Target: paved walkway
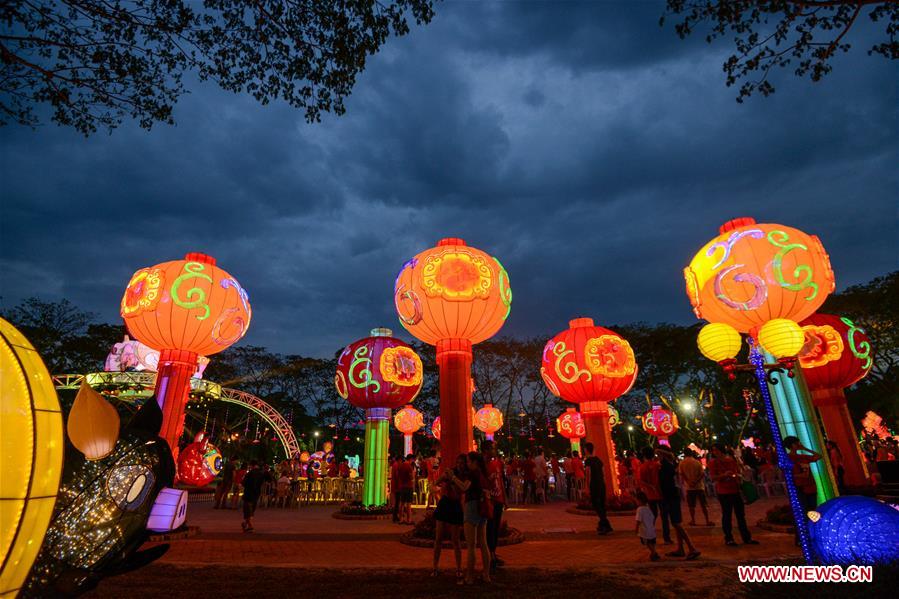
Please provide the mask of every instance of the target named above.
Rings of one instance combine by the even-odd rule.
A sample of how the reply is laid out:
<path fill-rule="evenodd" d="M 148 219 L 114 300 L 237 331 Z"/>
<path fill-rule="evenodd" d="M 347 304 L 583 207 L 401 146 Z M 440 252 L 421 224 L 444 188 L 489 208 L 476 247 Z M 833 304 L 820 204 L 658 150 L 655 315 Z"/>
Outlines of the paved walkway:
<path fill-rule="evenodd" d="M 213 510 L 210 504 L 191 504 L 189 510 L 189 524 L 200 526 L 202 533 L 197 537 L 171 542 L 171 548 L 159 562 L 177 565 L 233 565 L 305 568 L 384 568 L 389 567 L 430 568 L 431 550 L 399 544 L 398 537 L 410 528 L 392 524 L 389 520 L 349 521 L 330 518 L 337 506 L 311 506 L 298 509 L 260 509 L 257 513 L 255 533 L 244 534 L 240 530 L 240 513 L 236 510 Z M 507 561 L 507 568 L 578 569 L 646 561 L 646 553 L 635 536 L 633 516 L 611 517 L 614 534 L 600 538 L 595 534 L 596 518 L 565 513 L 568 503 L 555 502 L 547 505 L 516 507 L 507 512 L 509 523 L 525 533 L 526 541 L 522 544 L 501 548 L 499 553 Z M 761 500 L 748 507 L 747 517 L 759 546 L 724 547 L 720 527 L 687 527 L 702 555 L 698 562 L 730 563 L 752 561 L 773 562 L 800 556 L 791 535 L 763 531 L 753 526 L 771 506 L 784 503 L 782 499 Z M 678 559 L 667 558 L 651 566 L 655 568 L 671 568 L 682 562 Z M 713 501 L 711 518 L 717 523 L 721 522 L 717 506 Z M 443 561 L 449 567 L 452 551 L 444 553 Z M 660 545 L 661 554 L 669 548 Z M 419 518 L 423 510 L 416 510 Z"/>

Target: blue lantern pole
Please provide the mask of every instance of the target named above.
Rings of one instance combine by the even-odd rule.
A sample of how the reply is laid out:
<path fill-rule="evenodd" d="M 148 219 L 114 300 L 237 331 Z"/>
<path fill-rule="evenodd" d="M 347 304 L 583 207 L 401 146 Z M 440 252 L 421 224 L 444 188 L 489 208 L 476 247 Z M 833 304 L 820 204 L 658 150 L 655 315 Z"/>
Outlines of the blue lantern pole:
<path fill-rule="evenodd" d="M 759 351 L 756 341 L 750 337 L 750 351 L 749 360 L 754 367 L 776 450 L 778 461 L 778 465 L 783 473 L 786 487 L 802 551 L 807 564 L 813 563 L 813 556 L 810 545 L 809 533 L 805 514 L 797 493 L 793 473 L 793 465 L 783 445 L 780 428 L 775 413 L 771 397 L 769 392 L 764 358 Z"/>

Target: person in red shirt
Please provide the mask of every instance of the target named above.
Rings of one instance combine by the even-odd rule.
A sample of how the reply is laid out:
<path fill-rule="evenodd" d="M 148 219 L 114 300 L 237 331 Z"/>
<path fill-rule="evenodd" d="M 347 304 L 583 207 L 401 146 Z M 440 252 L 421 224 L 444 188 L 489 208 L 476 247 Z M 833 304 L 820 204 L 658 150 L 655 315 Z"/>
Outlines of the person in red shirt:
<path fill-rule="evenodd" d="M 585 478 L 585 471 L 583 463 L 578 452 L 574 451 L 566 464 L 566 470 L 570 472 L 572 484 L 571 494 L 573 501 L 579 501 L 583 490 Z"/>
<path fill-rule="evenodd" d="M 397 499 L 399 506 L 399 524 L 413 524 L 411 511 L 413 495 L 414 481 L 414 472 L 413 465 L 414 459 L 414 454 L 409 454 L 404 461 L 400 461 L 396 467 Z"/>
<path fill-rule="evenodd" d="M 337 477 L 339 474 L 339 465 L 336 459 L 328 465 L 327 472 L 327 477 Z"/>
<path fill-rule="evenodd" d="M 491 569 L 495 571 L 496 567 L 504 565 L 504 561 L 497 557 L 496 550 L 503 512 L 506 504 L 504 473 L 504 463 L 496 457 L 494 441 L 486 440 L 481 445 L 483 455 L 485 459 L 487 472 L 490 485 L 488 492 L 492 500 L 493 508 L 492 517 L 487 520 L 487 541 L 491 556 Z"/>
<path fill-rule="evenodd" d="M 244 462 L 236 472 L 235 472 L 233 480 L 232 497 L 231 509 L 236 509 L 242 490 L 243 480 L 248 470 L 247 466 Z"/>
<path fill-rule="evenodd" d="M 397 492 L 398 487 L 397 478 L 397 470 L 402 460 L 390 457 L 389 461 L 390 483 L 390 499 L 393 506 L 393 512 L 392 519 L 393 523 L 399 523 L 399 509 L 400 505 Z"/>
<path fill-rule="evenodd" d="M 637 475 L 637 487 L 646 495 L 649 508 L 657 518 L 660 510 L 660 503 L 662 498 L 659 479 L 659 473 L 661 466 L 656 457 L 653 447 L 645 447 L 641 452 L 643 459 Z M 667 513 L 662 513 L 662 528 L 664 544 L 668 545 L 673 544 L 670 534 L 670 522 Z"/>
<path fill-rule="evenodd" d="M 735 546 L 732 530 L 732 513 L 736 516 L 738 527 L 744 544 L 757 545 L 759 541 L 753 540 L 746 522 L 744 505 L 740 491 L 740 486 L 742 479 L 741 468 L 738 462 L 726 453 L 724 445 L 717 442 L 711 449 L 712 458 L 708 464 L 708 471 L 711 479 L 714 483 L 716 492 L 722 511 L 722 527 L 725 538 L 725 544 L 729 546 Z"/>

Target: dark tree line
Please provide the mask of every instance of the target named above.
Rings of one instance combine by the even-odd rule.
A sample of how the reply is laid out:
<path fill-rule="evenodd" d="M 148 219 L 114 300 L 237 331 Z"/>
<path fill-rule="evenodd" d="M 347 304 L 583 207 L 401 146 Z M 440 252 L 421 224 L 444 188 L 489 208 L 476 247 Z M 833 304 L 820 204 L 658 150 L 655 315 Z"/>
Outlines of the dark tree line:
<path fill-rule="evenodd" d="M 731 443 L 748 432 L 764 434 L 767 428 L 753 379 L 728 380 L 717 365 L 702 357 L 695 344 L 701 322 L 689 325 L 638 323 L 611 327 L 631 342 L 641 371 L 632 390 L 615 402 L 623 422 L 615 431 L 616 441 L 626 447 L 646 443 L 638 418 L 654 403 L 661 403 L 677 412 L 682 427 L 675 444 L 707 443 L 713 434 Z M 278 354 L 257 346 L 237 346 L 214 356 L 206 371 L 206 378 L 260 396 L 285 414 L 290 413 L 297 432 L 307 432 L 314 428 L 339 436 L 358 434 L 363 414 L 338 396 L 332 384 L 340 347 L 330 359 Z M 473 367 L 476 407 L 489 402 L 504 412 L 505 428 L 496 435 L 500 442 L 522 447 L 538 442 L 563 449 L 565 440 L 549 436 L 566 404 L 548 392 L 539 375 L 540 358 L 547 336 L 522 340 L 503 336 L 477 345 Z M 875 362 L 871 375 L 847 391 L 852 416 L 858 422 L 867 410 L 875 410 L 891 423 L 899 421 L 899 334 L 896 329 L 899 306 L 899 271 L 830 296 L 822 310 L 848 316 L 868 332 L 874 346 Z M 75 373 L 100 370 L 111 346 L 122 339 L 125 331 L 121 325 L 97 324 L 93 315 L 78 309 L 66 300 L 54 303 L 32 298 L 2 314 L 21 329 L 43 355 L 51 371 Z M 415 403 L 429 424 L 439 412 L 439 383 L 434 348 L 416 343 L 414 348 L 422 358 L 425 371 L 425 384 Z"/>

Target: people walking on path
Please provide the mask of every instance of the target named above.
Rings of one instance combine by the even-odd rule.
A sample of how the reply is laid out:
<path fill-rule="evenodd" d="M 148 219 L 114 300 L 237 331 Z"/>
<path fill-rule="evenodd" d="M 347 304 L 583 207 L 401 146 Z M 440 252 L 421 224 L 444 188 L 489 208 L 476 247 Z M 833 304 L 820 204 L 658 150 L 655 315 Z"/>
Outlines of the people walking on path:
<path fill-rule="evenodd" d="M 642 451 L 643 461 L 640 466 L 637 481 L 638 488 L 646 495 L 649 508 L 657 517 L 661 514 L 663 539 L 665 544 L 673 544 L 670 535 L 670 526 L 667 513 L 660 513 L 661 492 L 659 482 L 659 476 L 660 464 L 655 455 L 655 450 L 647 445 Z"/>
<path fill-rule="evenodd" d="M 505 564 L 496 554 L 497 543 L 502 522 L 503 512 L 507 503 L 505 490 L 504 473 L 504 464 L 495 454 L 495 446 L 493 441 L 487 440 L 482 445 L 482 451 L 486 464 L 486 468 L 490 485 L 489 490 L 492 502 L 493 510 L 487 522 L 487 541 L 491 556 L 491 567 L 493 571 L 498 567 Z"/>
<path fill-rule="evenodd" d="M 715 489 L 722 511 L 722 528 L 727 546 L 735 546 L 732 529 L 732 515 L 736 517 L 738 528 L 744 544 L 758 545 L 758 541 L 753 539 L 746 522 L 744 504 L 740 492 L 740 484 L 742 480 L 741 467 L 735 459 L 727 454 L 724 445 L 717 442 L 711 449 L 712 457 L 708 466 L 711 479 L 715 484 Z"/>
<path fill-rule="evenodd" d="M 250 462 L 250 467 L 242 481 L 243 485 L 243 517 L 242 528 L 244 532 L 253 532 L 254 528 L 253 523 L 253 519 L 261 493 L 264 481 L 264 475 L 260 467 L 258 462 L 254 460 Z"/>
<path fill-rule="evenodd" d="M 648 499 L 643 491 L 638 491 L 634 494 L 638 504 L 635 517 L 636 525 L 636 531 L 642 545 L 643 545 L 649 550 L 649 557 L 651 561 L 658 561 L 660 557 L 656 550 L 656 545 L 655 516 L 648 505 Z"/>
<path fill-rule="evenodd" d="M 670 557 L 684 557 L 688 560 L 693 560 L 700 556 L 700 553 L 693 544 L 691 539 L 682 524 L 681 498 L 680 491 L 676 484 L 677 463 L 676 458 L 672 451 L 666 447 L 659 447 L 658 452 L 661 459 L 659 473 L 660 489 L 662 497 L 661 502 L 662 513 L 670 520 L 670 524 L 674 528 L 677 541 L 677 548 L 673 551 L 666 554 Z"/>
<path fill-rule="evenodd" d="M 696 506 L 698 502 L 705 520 L 705 526 L 712 526 L 709 516 L 705 486 L 705 470 L 702 464 L 697 458 L 695 452 L 688 448 L 685 452 L 685 457 L 678 465 L 678 471 L 685 485 L 687 503 L 690 514 L 690 526 L 696 526 L 695 516 Z"/>
<path fill-rule="evenodd" d="M 606 535 L 613 531 L 606 512 L 606 489 L 603 471 L 604 464 L 597 456 L 593 455 L 594 447 L 592 443 L 586 441 L 583 445 L 586 457 L 584 464 L 586 484 L 593 508 L 599 517 L 597 528 L 597 534 Z"/>

